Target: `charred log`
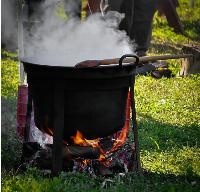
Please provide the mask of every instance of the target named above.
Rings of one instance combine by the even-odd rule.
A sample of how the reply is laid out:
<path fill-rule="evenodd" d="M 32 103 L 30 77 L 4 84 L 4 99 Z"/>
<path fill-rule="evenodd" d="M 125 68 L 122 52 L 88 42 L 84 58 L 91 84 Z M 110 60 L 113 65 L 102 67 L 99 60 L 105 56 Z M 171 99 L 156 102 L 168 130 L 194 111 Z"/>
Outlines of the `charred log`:
<path fill-rule="evenodd" d="M 96 147 L 84 146 L 67 146 L 63 148 L 63 159 L 69 160 L 78 158 L 89 159 L 98 159 L 100 155 L 100 149 Z"/>
<path fill-rule="evenodd" d="M 49 169 L 51 168 L 52 160 L 52 146 L 51 144 L 47 144 L 42 147 L 37 143 L 28 142 L 23 144 L 23 153 L 22 160 L 23 164 L 24 162 L 28 164 L 33 164 L 41 168 L 45 169 Z M 98 159 L 100 155 L 100 149 L 96 147 L 92 147 L 88 146 L 87 147 L 83 146 L 79 146 L 73 145 L 75 146 L 63 146 L 62 152 L 63 166 L 63 167 L 67 167 L 71 164 L 74 159 Z"/>
<path fill-rule="evenodd" d="M 77 158 L 92 159 L 98 159 L 100 155 L 100 150 L 98 147 L 84 146 L 72 145 L 74 146 L 63 146 L 62 156 L 64 160 L 65 159 L 69 160 Z M 47 159 L 51 159 L 52 157 L 52 144 L 47 144 L 42 147 L 39 144 L 39 143 L 28 142 L 23 144 L 23 159 L 26 160 L 36 157 L 39 157 L 37 156 Z"/>

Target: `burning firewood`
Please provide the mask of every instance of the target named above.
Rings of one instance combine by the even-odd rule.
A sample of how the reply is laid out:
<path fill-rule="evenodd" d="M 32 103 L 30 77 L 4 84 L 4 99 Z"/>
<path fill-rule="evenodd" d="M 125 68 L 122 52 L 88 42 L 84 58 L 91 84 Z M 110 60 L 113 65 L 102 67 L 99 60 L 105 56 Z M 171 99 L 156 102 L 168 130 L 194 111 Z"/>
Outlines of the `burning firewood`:
<path fill-rule="evenodd" d="M 100 156 L 100 149 L 98 147 L 82 146 L 65 146 L 63 149 L 63 159 L 67 159 L 67 160 L 79 158 L 90 159 L 98 159 Z"/>
<path fill-rule="evenodd" d="M 49 169 L 51 168 L 52 156 L 52 145 L 50 144 L 45 144 L 43 148 L 37 143 L 33 143 L 29 142 L 23 144 L 23 159 L 22 157 L 23 162 L 27 163 L 28 164 L 33 164 L 40 167 Z M 63 149 L 62 158 L 63 156 L 63 161 L 67 162 L 68 161 L 69 162 L 75 159 L 79 159 L 77 160 L 84 159 L 98 159 L 100 156 L 100 150 L 98 147 L 82 146 L 75 146 L 77 145 L 70 146 L 66 146 L 64 145 L 62 151 Z"/>
<path fill-rule="evenodd" d="M 79 146 L 74 145 L 70 146 L 63 146 L 62 152 L 63 150 L 62 156 L 64 161 L 65 160 L 80 159 L 98 159 L 100 156 L 100 149 L 97 147 L 83 146 Z M 44 147 L 46 148 L 41 149 L 37 151 L 36 150 L 35 156 L 36 158 L 40 158 L 40 157 L 45 159 L 49 159 L 49 161 L 52 157 L 52 145 L 49 145 L 49 144 Z"/>

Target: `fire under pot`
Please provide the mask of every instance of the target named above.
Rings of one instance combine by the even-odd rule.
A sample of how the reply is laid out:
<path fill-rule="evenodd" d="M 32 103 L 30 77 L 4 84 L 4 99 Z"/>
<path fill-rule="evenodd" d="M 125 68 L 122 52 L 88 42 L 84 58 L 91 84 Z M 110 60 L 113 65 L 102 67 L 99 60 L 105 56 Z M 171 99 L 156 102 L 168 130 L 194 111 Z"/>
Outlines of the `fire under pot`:
<path fill-rule="evenodd" d="M 28 141 L 29 129 L 30 113 L 32 110 L 32 102 L 33 104 L 34 118 L 35 124 L 40 130 L 53 136 L 53 155 L 52 172 L 55 176 L 62 170 L 62 151 L 61 149 L 64 141 L 69 145 L 73 145 L 74 143 L 73 137 L 80 131 L 86 140 L 93 140 L 109 136 L 119 131 L 124 127 L 126 120 L 126 110 L 128 94 L 129 90 L 130 90 L 134 138 L 135 147 L 134 156 L 135 169 L 139 169 L 140 165 L 138 143 L 138 139 L 136 121 L 136 116 L 134 98 L 134 82 L 135 78 L 134 74 L 134 70 L 138 63 L 122 64 L 124 58 L 129 57 L 137 57 L 133 55 L 125 55 L 120 60 L 119 65 L 99 66 L 97 67 L 85 68 L 51 66 L 38 64 L 31 60 L 23 60 L 24 69 L 27 74 L 28 90 L 28 98 L 27 121 L 24 133 L 25 141 Z"/>

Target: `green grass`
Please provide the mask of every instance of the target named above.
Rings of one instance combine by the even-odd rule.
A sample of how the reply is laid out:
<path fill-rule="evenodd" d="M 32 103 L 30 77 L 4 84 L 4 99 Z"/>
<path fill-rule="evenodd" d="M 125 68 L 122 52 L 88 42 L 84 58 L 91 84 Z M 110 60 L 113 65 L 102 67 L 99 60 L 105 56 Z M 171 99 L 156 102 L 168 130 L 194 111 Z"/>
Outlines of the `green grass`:
<path fill-rule="evenodd" d="M 148 173 L 144 173 L 141 175 L 130 173 L 124 176 L 117 175 L 111 178 L 104 179 L 106 178 L 99 177 L 95 179 L 85 174 L 62 173 L 59 177 L 50 178 L 49 176 L 44 176 L 38 171 L 34 169 L 30 169 L 25 173 L 13 177 L 5 178 L 4 179 L 3 191 L 9 192 L 16 191 L 20 191 L 24 192 L 31 191 L 38 192 L 43 191 L 54 192 L 67 191 L 80 192 L 80 191 L 84 192 L 91 191 L 95 192 L 106 191 L 110 191 L 126 192 L 133 191 L 137 192 L 144 191 L 158 191 L 162 192 L 171 191 L 169 192 L 178 191 L 184 191 L 189 192 L 194 191 L 198 191 L 199 187 L 198 178 L 193 176 L 187 178 L 187 177 L 178 176 L 162 174 Z"/>
<path fill-rule="evenodd" d="M 121 192 L 126 191 L 162 191 L 160 192 L 169 191 L 171 192 L 176 191 L 198 191 L 199 187 L 198 178 L 193 176 L 187 177 L 178 176 L 163 174 L 148 173 L 144 173 L 141 175 L 130 173 L 124 176 L 117 175 L 111 178 L 104 179 L 106 178 L 99 177 L 95 179 L 85 174 L 62 173 L 59 177 L 50 178 L 49 176 L 43 176 L 39 171 L 31 169 L 23 174 L 7 178 L 4 178 L 3 191 L 9 192 L 16 191 L 20 191 L 24 192 L 31 191 L 37 192 L 42 191 L 54 192 L 67 191 L 81 192 L 88 191 L 117 191 Z"/>
<path fill-rule="evenodd" d="M 177 53 L 181 53 L 181 48 L 182 48 L 184 44 L 200 44 L 200 0 L 196 0 L 194 8 L 190 8 L 189 3 L 191 1 L 185 0 L 179 0 L 180 5 L 177 9 L 177 11 L 184 29 L 185 35 L 176 34 L 173 30 L 173 28 L 170 28 L 165 17 L 159 17 L 157 13 L 155 15 L 153 23 L 152 41 L 152 45 L 149 50 L 150 53 L 157 54 L 170 53 L 168 54 Z"/>
<path fill-rule="evenodd" d="M 1 96 L 5 97 L 6 98 L 16 98 L 18 84 L 19 78 L 18 67 L 18 63 L 16 61 L 12 60 L 12 57 L 7 57 L 2 59 L 1 64 L 2 65 L 1 70 L 2 79 L 1 80 L 2 84 L 1 91 Z"/>
<path fill-rule="evenodd" d="M 1 142 L 1 156 L 2 168 L 11 169 L 19 165 L 19 163 L 21 155 L 21 143 L 16 134 L 16 116 L 17 106 L 16 108 L 17 101 L 16 101 L 19 78 L 18 67 L 18 62 L 14 61 L 12 57 L 16 57 L 16 54 L 13 53 L 9 53 L 5 51 L 2 51 L 3 58 L 1 62 L 1 76 L 2 74 L 1 81 L 1 135 L 2 133 Z"/>
<path fill-rule="evenodd" d="M 185 35 L 177 34 L 174 32 L 173 28 L 169 27 L 167 21 L 165 17 L 160 17 L 157 12 L 154 17 L 153 24 L 152 36 L 151 45 L 148 52 L 152 55 L 159 54 L 157 55 L 164 54 L 182 54 L 182 49 L 183 45 L 188 44 L 200 45 L 200 0 L 196 0 L 194 8 L 190 8 L 189 3 L 191 1 L 185 0 L 179 0 L 180 5 L 177 9 L 177 11 L 184 29 Z M 180 68 L 181 62 L 181 60 L 170 60 L 168 61 L 167 61 L 170 67 L 173 71 L 173 75 L 177 74 Z"/>
<path fill-rule="evenodd" d="M 14 55 L 4 51 L 1 68 L 2 72 L 2 86 L 1 91 L 2 95 L 2 120 L 1 124 L 2 130 L 1 153 L 2 167 L 2 191 L 8 192 L 17 191 L 32 191 L 36 192 L 47 191 L 121 191 L 160 191 L 171 192 L 178 191 L 183 192 L 200 191 L 200 93 L 200 75 L 191 76 L 186 78 L 164 78 L 157 80 L 149 76 L 138 76 L 136 79 L 135 94 L 137 113 L 137 119 L 139 131 L 140 150 L 143 175 L 132 173 L 122 176 L 118 175 L 108 178 L 101 177 L 93 178 L 86 174 L 62 173 L 59 177 L 51 178 L 47 175 L 43 175 L 40 171 L 32 168 L 23 173 L 19 173 L 17 168 L 20 162 L 21 150 L 22 145 L 15 132 L 16 122 L 16 101 L 18 82 L 18 63 L 13 60 Z M 196 0 L 194 9 L 188 8 L 189 0 L 179 0 L 180 8 L 178 8 L 178 12 L 184 25 L 186 36 L 178 35 L 172 29 L 168 27 L 165 19 L 156 16 L 153 25 L 153 35 L 152 44 L 149 50 L 149 54 L 165 54 L 169 53 L 174 54 L 181 53 L 181 49 L 184 43 L 192 43 L 199 44 L 200 24 L 200 0 Z M 180 60 L 170 60 L 169 63 L 173 73 L 175 76 L 180 68 Z"/>
<path fill-rule="evenodd" d="M 144 145 L 148 146 L 152 146 L 154 139 L 158 144 L 165 149 L 173 147 L 185 145 L 190 146 L 194 146 L 199 145 L 200 141 L 199 139 L 200 137 L 200 98 L 199 94 L 200 90 L 199 84 L 200 80 L 199 76 L 194 76 L 189 78 L 172 78 L 168 79 L 156 80 L 150 77 L 138 77 L 136 85 L 136 99 L 138 118 L 139 125 L 143 131 L 140 136 L 142 136 L 141 141 Z M 143 137 L 145 138 L 145 142 L 143 142 Z"/>

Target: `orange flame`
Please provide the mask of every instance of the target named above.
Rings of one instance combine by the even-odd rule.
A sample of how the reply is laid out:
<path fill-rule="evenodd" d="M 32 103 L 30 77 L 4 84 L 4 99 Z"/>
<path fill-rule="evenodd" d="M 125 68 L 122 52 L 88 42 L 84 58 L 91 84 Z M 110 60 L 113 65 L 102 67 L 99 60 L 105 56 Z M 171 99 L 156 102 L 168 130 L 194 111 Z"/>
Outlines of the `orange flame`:
<path fill-rule="evenodd" d="M 99 144 L 100 138 L 92 140 L 88 140 L 84 138 L 83 134 L 78 130 L 77 129 L 76 135 L 71 137 L 71 139 L 75 142 L 73 143 L 79 145 L 83 146 L 86 146 L 99 147 L 101 153 L 99 159 L 105 166 L 109 166 L 110 162 L 111 164 L 112 159 L 111 158 L 108 162 L 107 157 L 107 156 L 115 151 L 121 147 L 126 141 L 127 135 L 128 135 L 130 119 L 130 95 L 127 100 L 126 117 L 126 121 L 124 126 L 121 131 L 120 131 L 113 135 L 113 139 L 115 140 L 112 148 L 108 151 L 104 151 Z M 82 163 L 86 163 L 89 161 L 85 161 Z"/>
<path fill-rule="evenodd" d="M 78 130 L 77 131 L 75 136 L 71 136 L 71 139 L 75 142 L 73 143 L 81 146 L 87 146 L 98 147 L 99 145 L 99 139 L 92 140 L 88 140 L 84 138 L 83 134 Z"/>
<path fill-rule="evenodd" d="M 126 140 L 128 134 L 129 128 L 130 127 L 125 125 L 123 129 L 117 134 L 119 134 L 117 138 L 116 138 L 112 148 L 111 150 L 106 153 L 111 153 L 115 151 L 123 145 L 126 141 Z"/>
<path fill-rule="evenodd" d="M 83 136 L 81 132 L 77 130 L 76 135 L 75 136 L 71 136 L 71 139 L 75 142 L 73 143 L 79 145 L 83 146 L 87 146 L 87 142 L 86 144 L 84 137 L 83 139 Z"/>

